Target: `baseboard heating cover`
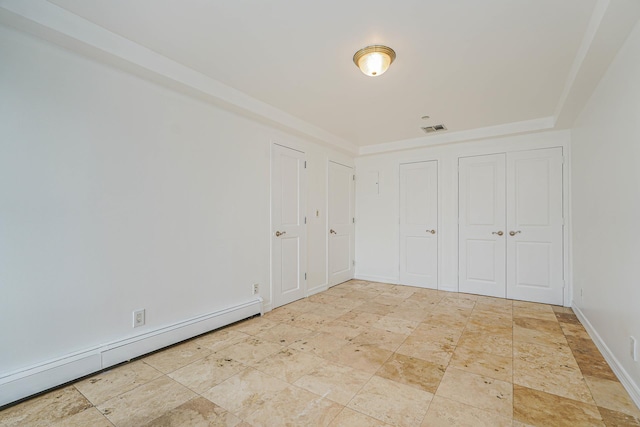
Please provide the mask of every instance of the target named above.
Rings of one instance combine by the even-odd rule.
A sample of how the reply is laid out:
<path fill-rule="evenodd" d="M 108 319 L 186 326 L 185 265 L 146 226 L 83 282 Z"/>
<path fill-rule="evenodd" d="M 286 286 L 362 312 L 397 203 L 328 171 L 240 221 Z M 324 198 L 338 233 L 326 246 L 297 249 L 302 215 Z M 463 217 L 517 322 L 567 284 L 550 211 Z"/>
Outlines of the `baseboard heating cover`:
<path fill-rule="evenodd" d="M 0 374 L 0 407 L 82 377 L 157 350 L 258 314 L 263 314 L 262 297 L 228 308 L 199 316 L 122 340 L 112 342 L 73 353 L 7 374 Z"/>

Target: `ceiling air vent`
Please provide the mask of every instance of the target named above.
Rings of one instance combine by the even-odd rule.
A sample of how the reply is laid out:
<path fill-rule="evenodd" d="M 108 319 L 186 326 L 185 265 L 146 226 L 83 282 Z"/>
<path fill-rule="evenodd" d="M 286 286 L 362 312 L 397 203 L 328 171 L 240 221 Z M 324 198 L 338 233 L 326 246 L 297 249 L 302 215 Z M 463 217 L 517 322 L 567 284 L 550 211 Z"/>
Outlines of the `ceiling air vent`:
<path fill-rule="evenodd" d="M 443 131 L 447 130 L 446 126 L 442 124 L 438 124 L 440 125 L 429 126 L 420 128 L 427 134 L 435 132 Z"/>

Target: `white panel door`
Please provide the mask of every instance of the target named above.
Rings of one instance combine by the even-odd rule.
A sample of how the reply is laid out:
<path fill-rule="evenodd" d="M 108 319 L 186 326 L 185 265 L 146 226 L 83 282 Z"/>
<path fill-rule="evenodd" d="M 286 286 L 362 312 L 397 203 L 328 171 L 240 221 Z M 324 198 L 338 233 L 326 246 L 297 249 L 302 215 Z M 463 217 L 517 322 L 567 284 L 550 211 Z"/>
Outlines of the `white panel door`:
<path fill-rule="evenodd" d="M 437 268 L 438 262 L 438 161 L 423 162 L 400 165 L 400 284 L 437 289 L 438 272 Z"/>
<path fill-rule="evenodd" d="M 354 228 L 354 169 L 334 162 L 329 162 L 329 170 L 328 174 L 329 180 L 328 192 L 329 196 L 329 214 L 328 218 L 329 232 L 329 285 L 332 286 L 352 279 L 354 275 L 354 243 L 355 239 Z"/>
<path fill-rule="evenodd" d="M 273 145 L 272 158 L 272 186 L 271 190 L 272 214 L 272 272 L 273 306 L 277 307 L 304 297 L 306 290 L 305 272 L 306 268 L 306 230 L 304 222 L 305 192 L 304 153 L 277 145 Z"/>
<path fill-rule="evenodd" d="M 507 154 L 507 298 L 563 305 L 563 214 L 562 173 L 563 163 L 562 148 L 554 148 L 511 153 Z"/>
<path fill-rule="evenodd" d="M 496 154 L 462 158 L 459 159 L 459 291 L 469 293 L 500 297 L 506 297 L 505 268 L 506 257 L 505 212 L 505 154 Z"/>

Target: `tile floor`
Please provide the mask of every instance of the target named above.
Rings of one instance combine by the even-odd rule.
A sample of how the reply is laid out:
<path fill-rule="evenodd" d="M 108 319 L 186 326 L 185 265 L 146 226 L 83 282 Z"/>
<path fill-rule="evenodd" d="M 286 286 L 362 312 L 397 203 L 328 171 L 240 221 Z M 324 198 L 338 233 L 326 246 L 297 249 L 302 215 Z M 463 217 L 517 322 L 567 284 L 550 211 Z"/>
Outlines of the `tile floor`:
<path fill-rule="evenodd" d="M 0 411 L 0 426 L 349 426 L 640 426 L 640 413 L 571 310 L 561 307 L 353 280 L 266 314 L 199 337 Z"/>

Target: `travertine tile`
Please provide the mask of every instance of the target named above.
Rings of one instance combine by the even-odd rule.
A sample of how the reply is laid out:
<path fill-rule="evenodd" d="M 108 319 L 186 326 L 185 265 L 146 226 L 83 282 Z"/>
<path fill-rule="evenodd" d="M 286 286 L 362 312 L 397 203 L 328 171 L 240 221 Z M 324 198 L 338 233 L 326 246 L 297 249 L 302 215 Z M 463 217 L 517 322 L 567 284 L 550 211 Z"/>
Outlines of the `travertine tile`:
<path fill-rule="evenodd" d="M 255 368 L 267 374 L 283 380 L 292 383 L 302 376 L 312 371 L 317 367 L 325 363 L 325 360 L 313 354 L 300 351 L 289 348 L 283 348 L 277 353 L 262 360 L 255 365 Z"/>
<path fill-rule="evenodd" d="M 113 427 L 113 424 L 103 415 L 100 412 L 96 407 L 92 407 L 74 415 L 60 419 L 52 424 L 48 425 L 51 427 L 88 427 L 86 426 L 95 427 Z M 4 425 L 1 418 L 0 416 L 0 425 Z"/>
<path fill-rule="evenodd" d="M 391 427 L 390 425 L 361 413 L 345 407 L 329 425 L 329 427 Z"/>
<path fill-rule="evenodd" d="M 321 396 L 343 405 L 346 405 L 370 378 L 372 374 L 345 366 L 325 362 L 306 375 L 295 381 L 294 385 L 302 388 Z"/>
<path fill-rule="evenodd" d="M 369 328 L 354 323 L 350 323 L 340 320 L 336 320 L 323 325 L 318 331 L 327 333 L 332 335 L 342 340 L 350 340 L 361 334 L 363 332 Z"/>
<path fill-rule="evenodd" d="M 230 358 L 246 365 L 253 365 L 265 358 L 278 352 L 283 348 L 281 345 L 256 338 L 249 338 L 233 346 L 223 349 L 216 353 L 221 357 Z"/>
<path fill-rule="evenodd" d="M 604 426 L 600 415 L 596 406 L 536 390 L 531 389 L 514 384 L 514 402 L 513 400 L 514 421 L 527 425 L 538 426 L 553 426 L 564 427 L 587 426 Z"/>
<path fill-rule="evenodd" d="M 513 374 L 513 362 L 511 357 L 500 356 L 493 354 L 476 351 L 467 347 L 458 347 L 454 352 L 449 366 L 455 367 L 461 370 L 508 382 L 512 382 Z"/>
<path fill-rule="evenodd" d="M 569 346 L 564 344 L 553 346 L 541 345 L 525 341 L 515 341 L 513 345 L 513 358 L 524 362 L 542 365 L 565 365 L 572 368 L 578 368 L 574 355 Z"/>
<path fill-rule="evenodd" d="M 237 323 L 226 328 L 227 329 L 245 333 L 251 335 L 256 335 L 268 329 L 277 325 L 277 323 L 270 319 L 276 316 L 275 313 L 270 316 L 264 316 L 256 317 L 243 321 Z M 284 312 L 289 312 L 289 308 L 283 307 L 282 310 L 277 309 Z"/>
<path fill-rule="evenodd" d="M 18 404 L 0 412 L 0 425 L 7 426 L 32 426 L 37 427 L 44 426 L 48 426 L 60 420 L 67 419 L 86 410 L 92 406 L 90 402 L 73 386 L 68 386 L 58 390 L 55 390 L 27 401 Z"/>
<path fill-rule="evenodd" d="M 348 323 L 352 323 L 366 327 L 370 327 L 380 319 L 384 316 L 376 314 L 366 312 L 356 311 L 354 310 L 342 316 L 336 320 L 341 321 Z"/>
<path fill-rule="evenodd" d="M 567 341 L 563 333 L 552 333 L 545 331 L 522 327 L 514 324 L 513 333 L 513 341 L 523 341 L 538 344 L 552 346 L 567 345 Z"/>
<path fill-rule="evenodd" d="M 231 358 L 222 356 L 216 352 L 204 358 L 192 363 L 169 374 L 168 376 L 197 393 L 202 393 L 206 391 L 230 377 L 245 369 L 245 365 Z"/>
<path fill-rule="evenodd" d="M 614 381 L 618 381 L 616 376 L 607 363 L 591 339 L 580 338 L 573 336 L 567 336 L 567 340 L 575 358 L 581 370 L 583 375 L 606 379 Z"/>
<path fill-rule="evenodd" d="M 431 401 L 433 394 L 402 384 L 376 376 L 373 376 L 363 388 L 351 401 L 347 407 L 392 425 L 405 427 L 412 427 L 420 425 Z"/>
<path fill-rule="evenodd" d="M 631 399 L 629 395 L 620 382 L 595 377 L 585 376 L 585 379 L 592 394 L 597 406 L 631 415 L 636 417 L 640 417 L 640 410 Z"/>
<path fill-rule="evenodd" d="M 205 348 L 214 352 L 236 344 L 249 338 L 250 335 L 230 329 L 226 328 L 225 329 L 217 330 L 201 336 L 195 339 L 194 342 Z"/>
<path fill-rule="evenodd" d="M 410 320 L 401 319 L 396 317 L 392 317 L 387 315 L 383 317 L 376 322 L 372 324 L 373 327 L 379 329 L 399 334 L 408 335 L 412 333 L 416 328 L 419 324 L 419 322 Z"/>
<path fill-rule="evenodd" d="M 580 370 L 575 366 L 560 363 L 550 364 L 543 363 L 539 364 L 525 362 L 516 358 L 514 362 L 513 383 L 529 388 L 572 399 L 593 405 L 594 401 Z"/>
<path fill-rule="evenodd" d="M 457 344 L 457 348 L 463 347 L 473 351 L 493 354 L 505 357 L 511 357 L 513 352 L 513 340 L 503 335 L 494 335 L 490 333 L 481 333 L 465 331 L 460 338 Z"/>
<path fill-rule="evenodd" d="M 206 399 L 201 397 L 197 397 L 167 412 L 161 416 L 140 427 L 176 427 L 180 426 L 199 427 L 208 427 L 212 426 L 229 427 L 236 427 L 242 421 L 237 417 Z"/>
<path fill-rule="evenodd" d="M 368 328 L 360 334 L 349 341 L 355 343 L 373 345 L 390 351 L 394 351 L 407 339 L 407 335 L 397 333 L 385 330 L 374 328 Z"/>
<path fill-rule="evenodd" d="M 481 409 L 494 412 L 496 414 L 508 418 L 512 418 L 513 403 L 512 384 L 510 383 L 479 375 L 463 371 L 455 368 L 449 367 L 446 372 L 435 395 L 440 396 Z"/>
<path fill-rule="evenodd" d="M 423 427 L 443 427 L 458 426 L 489 427 L 512 427 L 512 421 L 510 417 L 501 417 L 493 412 L 480 409 L 452 400 L 439 396 L 435 396 L 432 401 L 422 424 Z"/>
<path fill-rule="evenodd" d="M 198 395 L 168 377 L 164 376 L 150 382 L 98 405 L 98 409 L 117 427 L 137 427 L 153 420 Z"/>
<path fill-rule="evenodd" d="M 370 373 L 375 373 L 391 355 L 393 352 L 371 345 L 350 343 L 335 351 L 326 355 L 327 359 L 336 363 L 345 365 Z"/>
<path fill-rule="evenodd" d="M 291 386 L 273 395 L 273 399 L 267 400 L 259 412 L 255 412 L 247 417 L 245 420 L 255 427 L 290 426 L 327 426 L 337 415 L 344 407 L 322 397 L 295 387 Z"/>
<path fill-rule="evenodd" d="M 419 337 L 409 336 L 404 342 L 396 351 L 397 353 L 421 359 L 437 364 L 447 366 L 452 356 L 455 345 L 445 341 L 433 341 L 435 342 L 426 341 Z"/>
<path fill-rule="evenodd" d="M 358 311 L 363 312 L 374 314 L 381 316 L 385 316 L 386 315 L 393 310 L 393 307 L 389 305 L 383 304 L 373 301 L 369 301 L 362 304 L 355 308 L 354 307 L 354 311 Z"/>
<path fill-rule="evenodd" d="M 256 337 L 266 341 L 273 342 L 282 345 L 288 345 L 300 339 L 313 333 L 313 331 L 295 326 L 292 324 L 279 324 L 256 335 Z"/>
<path fill-rule="evenodd" d="M 244 419 L 249 415 L 262 408 L 268 400 L 273 398 L 275 394 L 289 387 L 289 384 L 284 381 L 258 371 L 252 368 L 247 368 L 201 395 L 216 404 L 231 412 L 237 416 Z"/>
<path fill-rule="evenodd" d="M 100 373 L 91 377 L 75 383 L 75 387 L 94 405 L 98 405 L 110 399 L 162 376 L 161 372 L 141 361 L 134 361 Z"/>
<path fill-rule="evenodd" d="M 635 416 L 601 407 L 598 407 L 598 409 L 606 426 L 609 427 L 640 427 L 640 416 Z"/>
<path fill-rule="evenodd" d="M 317 332 L 291 344 L 289 347 L 298 351 L 309 352 L 321 357 L 324 357 L 332 354 L 337 351 L 349 342 L 345 340 L 336 339 L 336 337 L 330 334 L 322 332 Z"/>
<path fill-rule="evenodd" d="M 388 379 L 414 387 L 434 394 L 447 368 L 443 365 L 435 364 L 424 360 L 403 355 L 395 352 L 388 361 L 377 371 L 376 375 Z"/>
<path fill-rule="evenodd" d="M 176 345 L 150 355 L 142 359 L 143 362 L 164 373 L 172 372 L 197 360 L 202 359 L 213 352 L 195 341 L 186 341 L 186 342 Z"/>

